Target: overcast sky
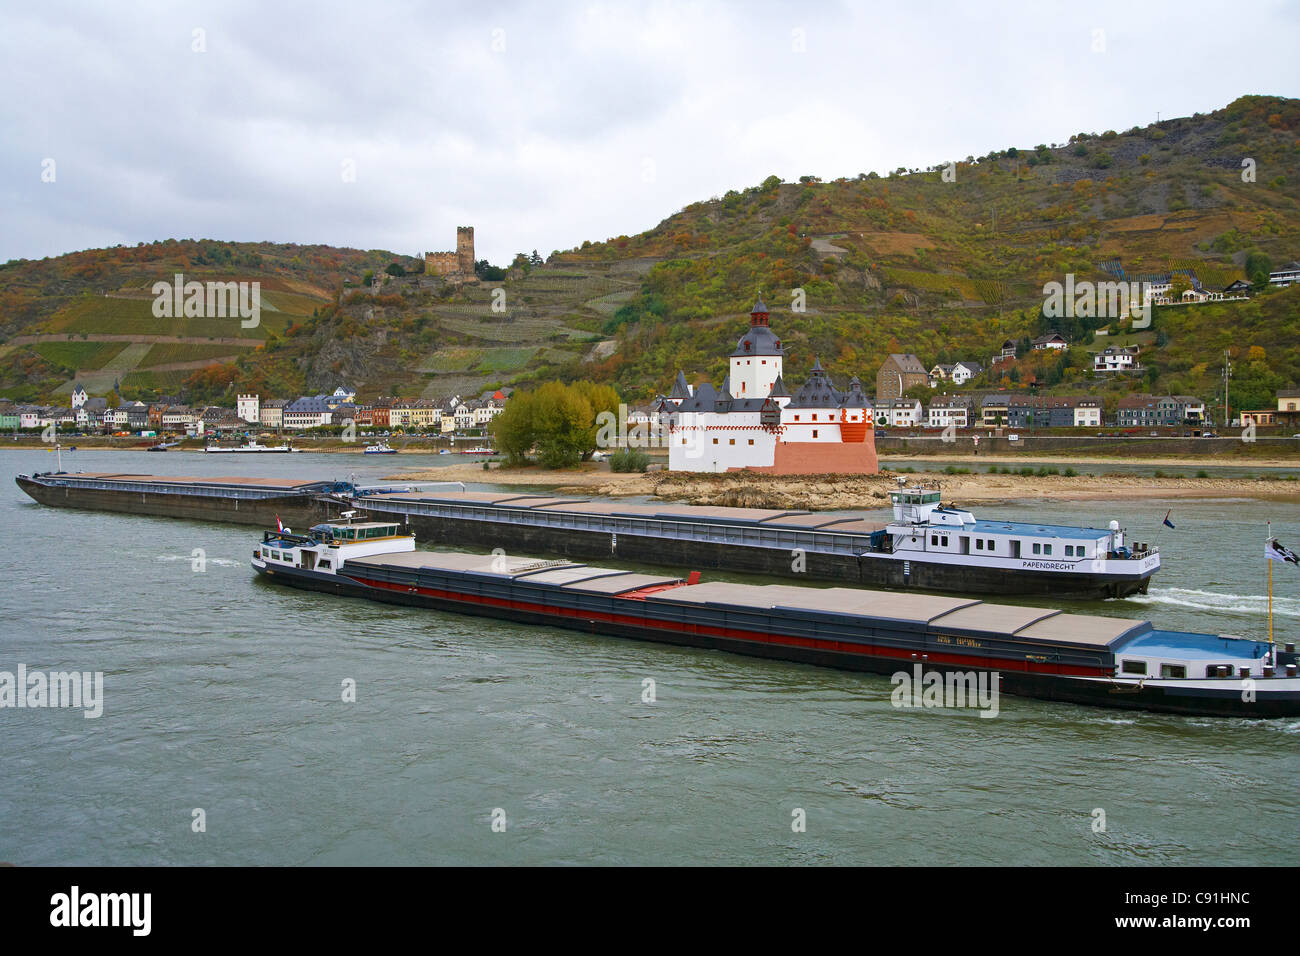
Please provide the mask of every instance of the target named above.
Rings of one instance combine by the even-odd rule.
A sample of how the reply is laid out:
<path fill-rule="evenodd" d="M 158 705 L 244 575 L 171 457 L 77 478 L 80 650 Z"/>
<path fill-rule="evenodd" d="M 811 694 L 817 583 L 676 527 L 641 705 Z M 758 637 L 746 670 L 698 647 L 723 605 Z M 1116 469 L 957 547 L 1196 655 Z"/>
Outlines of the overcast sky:
<path fill-rule="evenodd" d="M 1295 3 L 922 3 L 603 3 L 435 4 L 362 2 L 273 5 L 265 3 L 8 3 L 0 43 L 0 190 L 4 205 L 0 260 L 172 237 L 317 243 L 418 253 L 454 247 L 456 225 L 475 225 L 477 255 L 503 265 L 519 250 L 550 251 L 647 229 L 688 203 L 760 183 L 767 175 L 831 177 L 933 164 L 1013 145 L 1026 146 L 1218 109 L 1244 93 L 1300 94 L 1300 6 Z"/>

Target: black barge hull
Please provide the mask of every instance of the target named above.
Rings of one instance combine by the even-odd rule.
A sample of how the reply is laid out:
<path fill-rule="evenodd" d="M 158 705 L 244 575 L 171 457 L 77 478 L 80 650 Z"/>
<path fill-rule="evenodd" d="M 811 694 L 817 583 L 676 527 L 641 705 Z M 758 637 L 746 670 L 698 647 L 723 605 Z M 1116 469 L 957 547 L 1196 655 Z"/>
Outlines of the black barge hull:
<path fill-rule="evenodd" d="M 798 640 L 756 640 L 702 632 L 692 625 L 668 626 L 609 619 L 598 601 L 587 616 L 561 613 L 557 608 L 540 609 L 512 601 L 485 602 L 482 593 L 457 595 L 433 594 L 419 586 L 391 584 L 376 586 L 347 577 L 282 566 L 265 567 L 253 565 L 265 580 L 307 590 L 386 603 L 634 639 L 814 665 L 842 670 L 885 675 L 909 672 L 918 665 L 940 673 L 981 671 L 997 673 L 998 693 L 1057 702 L 1192 716 L 1223 716 L 1256 719 L 1300 716 L 1300 693 L 1243 704 L 1237 682 L 1225 680 L 1223 689 L 1210 692 L 1176 693 L 1157 687 L 1124 688 L 1108 681 L 1018 670 L 1016 660 L 991 661 L 974 656 L 959 660 L 939 660 L 938 656 L 897 648 L 869 654 L 801 646 Z"/>
<path fill-rule="evenodd" d="M 289 494 L 250 499 L 182 494 L 163 491 L 130 491 L 53 485 L 19 475 L 15 480 L 19 487 L 38 503 L 48 506 L 174 518 L 274 527 L 277 516 L 285 525 L 306 527 L 327 519 L 326 506 L 313 495 Z"/>

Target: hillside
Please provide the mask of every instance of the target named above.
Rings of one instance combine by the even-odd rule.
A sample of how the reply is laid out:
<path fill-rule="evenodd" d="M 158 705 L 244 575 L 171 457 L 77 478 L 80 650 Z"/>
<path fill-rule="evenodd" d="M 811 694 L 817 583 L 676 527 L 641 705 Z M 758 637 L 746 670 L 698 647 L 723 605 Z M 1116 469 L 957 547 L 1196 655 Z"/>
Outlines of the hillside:
<path fill-rule="evenodd" d="M 720 381 L 725 359 L 756 290 L 765 293 L 791 355 L 786 364 L 797 382 L 817 355 L 839 381 L 853 374 L 873 376 L 887 351 L 916 352 L 927 365 L 970 357 L 984 363 L 1004 339 L 1036 335 L 1056 325 L 1084 346 L 1100 322 L 1052 323 L 1039 319 L 1043 285 L 1073 272 L 1080 279 L 1110 279 L 1102 265 L 1119 260 L 1128 275 L 1191 268 L 1205 284 L 1221 287 L 1246 274 L 1247 256 L 1261 254 L 1276 265 L 1300 257 L 1300 100 L 1248 96 L 1217 112 L 1118 133 L 1078 134 L 1063 144 L 1013 148 L 956 163 L 945 182 L 943 164 L 931 170 L 784 185 L 776 181 L 689 206 L 646 233 L 588 245 L 558 257 L 566 263 L 658 257 L 640 298 L 618 313 L 607 329 L 621 344 L 606 371 L 623 389 L 665 388 L 677 367 Z M 1166 325 L 1147 385 L 1211 393 L 1222 348 L 1264 348 L 1266 369 L 1288 384 L 1300 380 L 1300 328 L 1273 324 L 1296 313 L 1296 298 L 1282 304 L 1251 303 L 1157 309 L 1153 337 Z M 806 290 L 807 314 L 789 315 L 793 288 Z M 1242 158 L 1255 160 L 1255 182 L 1242 182 Z"/>
<path fill-rule="evenodd" d="M 1214 394 L 1225 347 L 1234 352 L 1234 407 L 1300 379 L 1300 290 L 1269 292 L 1248 302 L 1156 309 L 1154 327 L 1143 335 L 1146 376 L 1094 386 L 1085 350 L 1126 338 L 1092 339 L 1103 319 L 1049 321 L 1040 315 L 1043 285 L 1071 273 L 1083 280 L 1190 268 L 1209 288 L 1258 277 L 1260 266 L 1300 259 L 1300 100 L 1245 96 L 1221 110 L 1121 132 L 1078 133 L 1065 143 L 1015 147 L 922 170 L 785 184 L 776 179 L 687 207 L 649 231 L 552 254 L 543 267 L 513 269 L 506 280 L 452 289 L 403 278 L 360 292 L 362 275 L 396 262 L 409 269 L 419 263 L 394 253 L 261 244 L 174 242 L 87 252 L 0 267 L 0 396 L 55 399 L 78 375 L 94 386 L 144 394 L 187 389 L 190 397 L 217 398 L 247 387 L 277 394 L 324 388 L 343 377 L 370 399 L 381 393 L 438 397 L 500 384 L 583 377 L 611 382 L 633 401 L 667 390 L 677 369 L 717 382 L 755 294 L 765 294 L 787 347 L 789 380 L 800 381 L 816 355 L 841 383 L 854 373 L 871 379 L 887 351 L 916 352 L 927 365 L 969 358 L 985 363 L 1002 342 L 1060 328 L 1075 346 L 1064 356 L 1022 358 L 1005 384 L 1119 393 L 1136 388 Z M 257 278 L 269 303 L 259 330 L 211 326 L 215 320 L 159 320 L 150 313 L 150 283 L 182 269 L 188 278 Z M 794 289 L 807 294 L 807 312 L 790 314 Z M 493 311 L 492 289 L 505 289 L 504 311 Z M 1243 181 L 1244 158 L 1253 160 L 1253 181 Z"/>

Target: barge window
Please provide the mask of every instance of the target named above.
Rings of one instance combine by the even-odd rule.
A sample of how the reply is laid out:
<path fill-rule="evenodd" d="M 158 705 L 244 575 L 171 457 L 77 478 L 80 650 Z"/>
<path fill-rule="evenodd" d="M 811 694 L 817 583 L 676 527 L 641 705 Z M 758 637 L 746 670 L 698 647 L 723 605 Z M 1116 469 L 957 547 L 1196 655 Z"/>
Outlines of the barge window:
<path fill-rule="evenodd" d="M 992 538 L 987 541 L 987 549 L 991 551 L 995 549 L 995 542 Z"/>
<path fill-rule="evenodd" d="M 323 559 L 319 562 L 319 566 L 323 568 L 331 568 L 331 563 L 328 559 Z"/>
<path fill-rule="evenodd" d="M 931 546 L 938 546 L 939 542 L 938 535 L 933 535 L 932 533 L 931 538 Z"/>
<path fill-rule="evenodd" d="M 976 550 L 984 550 L 984 539 L 976 539 Z"/>
<path fill-rule="evenodd" d="M 1165 664 L 1161 663 L 1161 678 L 1186 678 L 1186 667 L 1182 665 Z"/>
<path fill-rule="evenodd" d="M 1044 544 L 1044 555 L 1051 555 L 1053 546 L 1050 544 Z"/>
<path fill-rule="evenodd" d="M 1138 660 L 1124 660 L 1122 663 L 1122 672 L 1126 674 L 1147 675 L 1147 662 Z"/>
<path fill-rule="evenodd" d="M 1041 543 L 1033 543 L 1033 554 L 1037 555 L 1041 554 Z"/>

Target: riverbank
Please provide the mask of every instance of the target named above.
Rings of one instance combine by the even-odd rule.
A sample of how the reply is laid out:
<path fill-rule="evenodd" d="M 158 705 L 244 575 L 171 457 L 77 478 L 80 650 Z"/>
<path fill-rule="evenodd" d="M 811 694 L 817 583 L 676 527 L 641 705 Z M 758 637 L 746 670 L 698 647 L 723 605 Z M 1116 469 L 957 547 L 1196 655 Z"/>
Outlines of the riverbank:
<path fill-rule="evenodd" d="M 260 444 L 274 446 L 288 444 L 299 452 L 354 454 L 362 454 L 366 445 L 387 441 L 397 454 L 437 454 L 444 449 L 459 457 L 482 460 L 491 456 L 481 452 L 469 453 L 447 443 L 432 440 L 408 443 L 398 440 L 369 437 L 346 443 L 340 439 L 306 439 L 296 436 L 257 439 Z M 98 436 L 60 436 L 60 444 L 64 450 L 75 447 L 78 451 L 145 451 L 161 443 L 167 443 L 170 451 L 203 452 L 208 442 L 201 439 L 185 439 L 174 445 L 171 438 L 142 439 L 137 437 L 121 438 Z M 0 450 L 53 450 L 54 445 L 35 436 L 20 436 L 19 440 L 0 440 Z M 224 447 L 236 446 L 243 441 L 214 441 L 213 445 L 220 444 Z M 461 446 L 478 445 L 473 439 L 461 442 Z"/>
<path fill-rule="evenodd" d="M 611 473 L 594 464 L 575 471 L 550 471 L 538 468 L 494 469 L 485 473 L 480 465 L 461 464 L 394 474 L 388 480 L 489 482 L 502 485 L 547 487 L 559 494 L 608 497 L 644 496 L 699 505 L 776 508 L 799 510 L 836 510 L 886 507 L 889 492 L 899 486 L 899 479 L 939 486 L 946 502 L 958 505 L 1026 499 L 1075 500 L 1177 498 L 1219 499 L 1238 498 L 1300 501 L 1300 481 L 1293 476 L 1205 477 L 1158 477 L 1127 473 L 1106 473 L 1104 463 L 1092 462 L 1093 473 L 1073 475 L 972 474 L 947 474 L 942 471 L 901 473 L 886 471 L 874 476 L 836 475 L 794 477 L 736 473 L 720 474 L 672 473 Z"/>

